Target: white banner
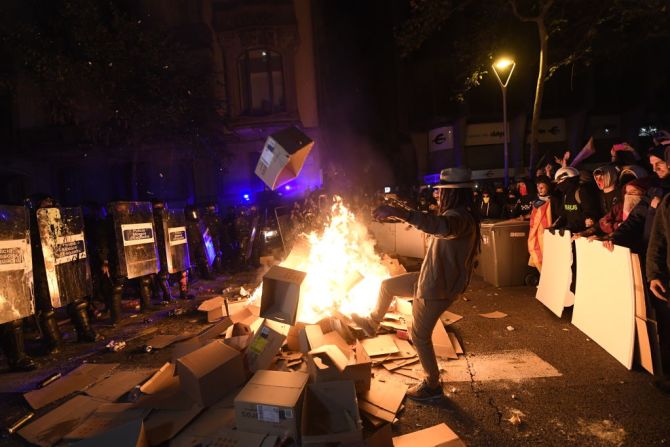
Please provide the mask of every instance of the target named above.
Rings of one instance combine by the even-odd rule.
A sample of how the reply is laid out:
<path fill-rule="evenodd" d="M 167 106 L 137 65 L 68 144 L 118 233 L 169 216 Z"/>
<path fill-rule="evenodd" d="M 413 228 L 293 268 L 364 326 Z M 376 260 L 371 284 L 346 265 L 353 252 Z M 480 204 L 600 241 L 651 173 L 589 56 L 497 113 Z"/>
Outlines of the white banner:
<path fill-rule="evenodd" d="M 10 240 L 0 241 L 0 271 L 24 270 L 26 266 L 26 258 L 25 253 L 27 246 L 25 238 L 20 240 Z"/>
<path fill-rule="evenodd" d="M 149 222 L 148 223 L 128 224 L 122 224 L 121 228 L 124 246 L 128 246 L 152 243 L 154 242 L 154 237 L 153 224 Z"/>
<path fill-rule="evenodd" d="M 490 123 L 470 124 L 466 126 L 466 131 L 465 146 L 472 146 L 502 144 L 504 143 L 504 130 L 502 122 L 496 122 L 494 123 Z M 508 143 L 509 141 L 509 121 L 508 123 Z"/>
<path fill-rule="evenodd" d="M 73 235 L 57 237 L 54 252 L 55 264 L 57 265 L 86 258 L 86 251 L 84 237 L 83 233 Z"/>
<path fill-rule="evenodd" d="M 180 227 L 176 227 L 168 228 L 168 241 L 170 246 L 185 244 L 187 243 L 186 227 L 182 226 Z"/>

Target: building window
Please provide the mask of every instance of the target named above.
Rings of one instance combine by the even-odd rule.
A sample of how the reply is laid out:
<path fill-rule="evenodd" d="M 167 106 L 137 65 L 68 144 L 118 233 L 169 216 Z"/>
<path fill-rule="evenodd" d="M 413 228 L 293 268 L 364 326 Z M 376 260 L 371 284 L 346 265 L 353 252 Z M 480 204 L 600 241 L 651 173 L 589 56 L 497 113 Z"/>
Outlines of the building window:
<path fill-rule="evenodd" d="M 272 114 L 285 111 L 284 79 L 281 54 L 265 49 L 256 49 L 243 52 L 238 61 L 242 114 L 255 116 Z"/>

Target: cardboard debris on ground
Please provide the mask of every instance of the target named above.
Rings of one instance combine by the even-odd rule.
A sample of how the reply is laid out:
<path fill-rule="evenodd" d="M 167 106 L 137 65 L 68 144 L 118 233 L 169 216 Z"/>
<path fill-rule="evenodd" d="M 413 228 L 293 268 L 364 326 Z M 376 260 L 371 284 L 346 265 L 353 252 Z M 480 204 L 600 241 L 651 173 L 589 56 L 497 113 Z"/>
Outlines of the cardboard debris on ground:
<path fill-rule="evenodd" d="M 105 400 L 111 402 L 115 401 L 132 389 L 135 386 L 146 379 L 151 375 L 151 370 L 145 369 L 139 369 L 131 371 L 119 371 L 104 379 L 86 390 L 86 394 L 92 397 Z"/>
<path fill-rule="evenodd" d="M 154 349 L 163 349 L 169 346 L 174 343 L 184 340 L 191 337 L 191 335 L 181 335 L 165 334 L 161 334 L 155 336 L 146 342 L 146 346 L 150 346 Z"/>
<path fill-rule="evenodd" d="M 118 363 L 108 364 L 96 364 L 88 363 L 80 366 L 63 377 L 55 381 L 43 388 L 31 391 L 24 394 L 26 400 L 33 409 L 39 409 L 47 405 L 75 392 L 83 390 L 104 378 L 115 368 L 119 365 Z"/>
<path fill-rule="evenodd" d="M 78 426 L 100 406 L 107 402 L 83 395 L 78 395 L 67 401 L 25 427 L 19 430 L 18 434 L 30 443 L 45 447 L 49 447 L 55 444 Z"/>
<path fill-rule="evenodd" d="M 462 347 L 455 333 L 449 332 L 447 332 L 448 335 L 450 339 L 452 345 L 457 355 L 458 354 L 464 354 L 463 348 Z"/>
<path fill-rule="evenodd" d="M 446 424 L 442 423 L 428 428 L 404 435 L 393 437 L 393 447 L 465 447 L 466 445 Z"/>
<path fill-rule="evenodd" d="M 295 324 L 299 308 L 301 285 L 308 273 L 289 268 L 275 265 L 266 272 L 263 278 L 263 285 L 261 301 L 260 317 L 267 318 L 282 323 L 291 325 Z"/>
<path fill-rule="evenodd" d="M 178 441 L 173 440 L 170 444 L 171 447 L 266 447 L 274 447 L 279 439 L 277 435 L 271 435 L 247 432 L 226 428 L 220 430 L 215 434 L 205 437 L 191 436 L 177 437 Z"/>
<path fill-rule="evenodd" d="M 213 322 L 217 321 L 227 315 L 225 304 L 226 304 L 226 300 L 223 296 L 219 296 L 206 300 L 201 303 L 197 309 L 198 311 L 203 312 L 207 322 Z"/>
<path fill-rule="evenodd" d="M 478 314 L 482 317 L 492 319 L 497 319 L 507 317 L 507 314 L 504 313 L 499 311 L 495 311 L 493 312 Z"/>
<path fill-rule="evenodd" d="M 446 311 L 441 314 L 440 319 L 445 326 L 455 323 L 463 318 L 463 316 L 453 313 L 449 311 Z"/>
<path fill-rule="evenodd" d="M 393 435 L 392 430 L 392 424 L 384 423 L 380 428 L 376 429 L 373 433 L 366 437 L 364 443 L 365 447 L 393 447 L 392 440 Z"/>
<path fill-rule="evenodd" d="M 254 372 L 259 370 L 266 369 L 271 365 L 284 342 L 288 333 L 289 326 L 272 320 L 265 319 L 250 341 L 245 353 L 245 357 L 250 371 Z"/>
<path fill-rule="evenodd" d="M 131 423 L 142 422 L 143 418 L 148 414 L 149 410 L 134 408 L 131 403 L 109 403 L 101 405 L 84 421 L 72 431 L 65 435 L 63 439 L 70 442 L 84 439 L 95 440 L 101 444 L 104 443 L 105 438 L 121 435 L 122 432 L 133 431 L 137 431 L 134 435 L 129 433 L 125 438 L 139 438 L 139 427 L 132 428 L 136 425 L 134 423 L 120 431 L 113 430 Z M 117 445 L 136 445 L 134 444 L 125 444 L 117 441 Z"/>
<path fill-rule="evenodd" d="M 192 404 L 190 408 L 182 410 L 154 410 L 145 420 L 144 424 L 149 446 L 157 446 L 170 440 L 178 433 L 201 412 L 203 408 L 197 404 Z"/>
<path fill-rule="evenodd" d="M 292 436 L 295 440 L 299 435 L 298 423 L 299 405 L 304 388 L 309 378 L 307 374 L 296 372 L 286 372 L 261 370 L 256 372 L 236 397 L 234 401 L 237 427 L 242 430 L 250 432 Z"/>
<path fill-rule="evenodd" d="M 238 322 L 228 327 L 225 333 L 224 342 L 226 345 L 230 346 L 239 351 L 243 351 L 248 345 L 253 334 L 251 328 L 244 323 Z"/>
<path fill-rule="evenodd" d="M 354 383 L 349 380 L 309 384 L 306 388 L 302 410 L 301 432 L 302 436 L 302 445 L 322 445 L 326 443 L 349 443 L 362 441 L 362 428 L 357 401 Z"/>
<path fill-rule="evenodd" d="M 214 403 L 231 391 L 244 383 L 246 378 L 242 356 L 238 351 L 219 340 L 214 340 L 203 347 L 177 360 L 176 365 L 176 372 L 180 379 L 181 387 L 189 397 L 202 406 L 208 406 Z"/>
<path fill-rule="evenodd" d="M 372 338 L 364 339 L 361 343 L 369 356 L 372 357 L 383 355 L 391 354 L 399 352 L 399 350 L 395 342 L 395 337 L 389 334 L 385 334 Z"/>
<path fill-rule="evenodd" d="M 449 359 L 458 359 L 458 356 L 455 350 L 442 322 L 438 320 L 434 328 L 432 335 L 432 340 L 436 356 Z"/>
<path fill-rule="evenodd" d="M 357 392 L 367 391 L 370 387 L 371 373 L 371 360 L 359 342 L 354 353 L 348 358 L 335 345 L 325 345 L 311 351 L 307 355 L 307 365 L 310 376 L 313 382 L 318 383 L 329 381 L 349 380 L 353 381 Z"/>
<path fill-rule="evenodd" d="M 167 361 L 159 370 L 154 373 L 152 377 L 148 380 L 140 387 L 140 391 L 145 394 L 153 394 L 167 387 L 172 379 L 175 375 L 175 364 Z"/>
<path fill-rule="evenodd" d="M 406 385 L 395 382 L 391 383 L 372 379 L 370 389 L 366 392 L 360 395 L 359 407 L 363 412 L 388 422 L 393 422 L 397 414 L 400 410 L 402 403 L 408 388 Z"/>
<path fill-rule="evenodd" d="M 423 379 L 423 373 L 419 372 L 414 369 L 406 368 L 407 367 L 402 367 L 393 371 L 395 374 L 399 374 L 409 378 L 411 378 L 419 381 Z"/>
<path fill-rule="evenodd" d="M 202 440 L 213 438 L 223 430 L 235 428 L 235 415 L 234 408 L 216 408 L 212 407 L 204 410 L 197 418 L 180 432 L 170 443 L 170 447 L 192 447 Z"/>
<path fill-rule="evenodd" d="M 77 447 L 116 447 L 120 446 L 137 447 L 148 447 L 149 445 L 144 426 L 144 421 L 141 418 L 128 421 L 120 425 L 114 427 L 95 437 L 81 440 L 74 445 Z"/>
<path fill-rule="evenodd" d="M 133 404 L 137 407 L 142 408 L 172 410 L 185 410 L 191 408 L 193 401 L 187 392 L 182 388 L 179 376 L 170 376 L 166 373 L 161 374 L 160 382 L 156 386 L 157 390 L 152 394 L 143 395 Z"/>

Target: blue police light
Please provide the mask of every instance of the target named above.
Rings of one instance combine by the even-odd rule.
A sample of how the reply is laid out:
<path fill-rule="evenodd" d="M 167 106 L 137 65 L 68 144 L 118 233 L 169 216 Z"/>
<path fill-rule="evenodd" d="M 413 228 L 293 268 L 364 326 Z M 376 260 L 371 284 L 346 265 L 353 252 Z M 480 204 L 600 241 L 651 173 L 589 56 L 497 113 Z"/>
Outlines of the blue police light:
<path fill-rule="evenodd" d="M 248 194 L 243 194 L 243 199 L 246 201 L 250 201 L 250 195 Z"/>
<path fill-rule="evenodd" d="M 290 185 L 287 185 L 283 188 L 287 191 L 290 191 L 292 189 Z"/>

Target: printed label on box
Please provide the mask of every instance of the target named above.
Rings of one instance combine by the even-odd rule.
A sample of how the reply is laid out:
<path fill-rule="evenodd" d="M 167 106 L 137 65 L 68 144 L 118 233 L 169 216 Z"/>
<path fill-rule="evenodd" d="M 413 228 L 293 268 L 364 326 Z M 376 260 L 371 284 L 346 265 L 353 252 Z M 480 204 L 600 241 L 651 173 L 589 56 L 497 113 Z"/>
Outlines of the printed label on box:
<path fill-rule="evenodd" d="M 184 244 L 188 243 L 187 242 L 186 228 L 184 226 L 180 227 L 176 227 L 168 228 L 168 238 L 170 246 L 174 246 Z"/>
<path fill-rule="evenodd" d="M 279 423 L 280 421 L 288 419 L 293 419 L 294 417 L 292 409 L 281 408 L 274 406 L 261 405 L 257 405 L 257 418 L 262 421 L 267 422 Z"/>
<path fill-rule="evenodd" d="M 12 240 L 0 241 L 0 271 L 23 270 L 25 267 L 25 259 L 24 252 L 26 245 L 26 240 L 23 239 L 19 240 Z"/>
<path fill-rule="evenodd" d="M 83 232 L 75 235 L 63 236 L 56 237 L 56 245 L 54 250 L 55 264 L 58 265 L 86 258 L 86 252 Z"/>
<path fill-rule="evenodd" d="M 152 223 L 148 222 L 149 223 L 127 224 L 122 224 L 121 228 L 124 246 L 128 246 L 152 243 L 154 242 L 153 228 Z"/>
<path fill-rule="evenodd" d="M 274 156 L 274 147 L 272 144 L 268 143 L 265 147 L 261 155 L 260 159 L 263 164 L 267 167 L 269 167 L 272 163 Z"/>
<path fill-rule="evenodd" d="M 250 345 L 248 349 L 256 354 L 260 354 L 265 348 L 268 343 L 268 338 L 270 330 L 266 327 L 263 327 L 260 332 L 258 338 L 257 336 L 251 345 Z"/>

